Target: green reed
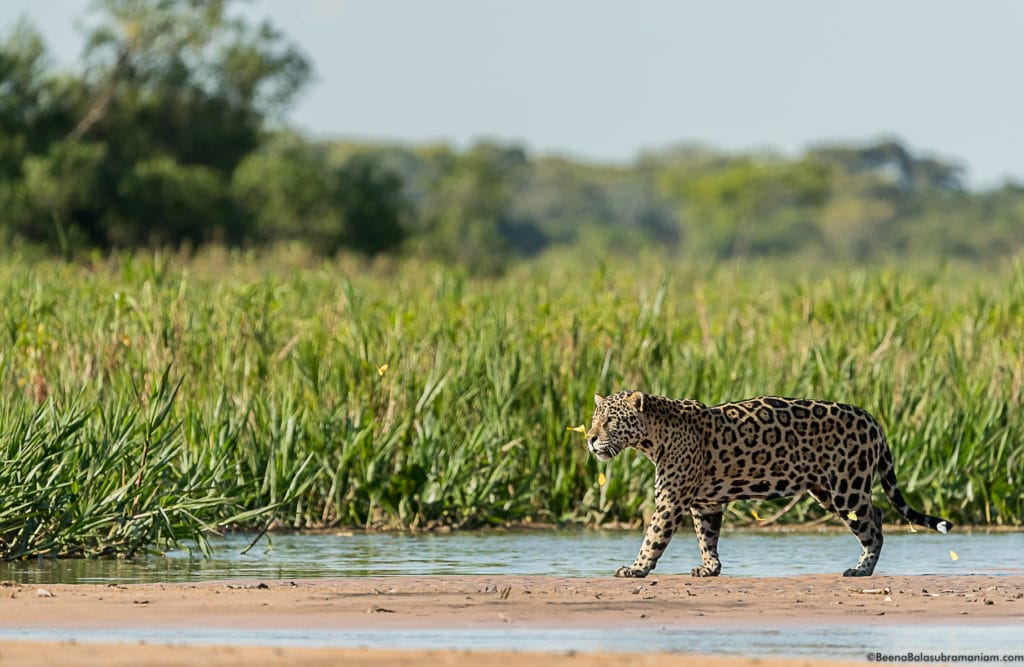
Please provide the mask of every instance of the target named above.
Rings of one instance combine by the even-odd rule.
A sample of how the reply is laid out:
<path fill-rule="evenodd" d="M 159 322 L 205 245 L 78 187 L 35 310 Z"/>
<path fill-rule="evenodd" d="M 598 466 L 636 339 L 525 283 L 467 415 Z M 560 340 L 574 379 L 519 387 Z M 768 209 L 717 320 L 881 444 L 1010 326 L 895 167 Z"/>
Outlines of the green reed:
<path fill-rule="evenodd" d="M 1024 417 L 1021 413 L 1024 354 L 1024 265 L 1017 263 L 978 276 L 959 269 L 798 270 L 773 266 L 701 268 L 650 261 L 622 267 L 589 265 L 576 258 L 536 262 L 498 280 L 474 280 L 457 270 L 419 263 L 316 262 L 284 250 L 269 256 L 209 254 L 189 260 L 161 255 L 124 255 L 86 265 L 7 257 L 0 266 L 0 557 L 130 554 L 187 539 L 204 548 L 204 535 L 216 528 L 367 526 L 384 527 L 483 526 L 516 522 L 635 523 L 650 509 L 653 469 L 631 452 L 606 465 L 588 458 L 582 436 L 566 429 L 589 421 L 593 395 L 626 387 L 713 403 L 766 393 L 854 402 L 874 412 L 887 428 L 902 488 L 913 505 L 962 523 L 1019 525 L 1024 505 Z M 780 520 L 809 522 L 824 514 L 804 499 Z M 750 503 L 736 503 L 730 509 L 731 521 L 754 523 Z M 764 517 L 785 506 L 785 500 L 757 510 Z"/>

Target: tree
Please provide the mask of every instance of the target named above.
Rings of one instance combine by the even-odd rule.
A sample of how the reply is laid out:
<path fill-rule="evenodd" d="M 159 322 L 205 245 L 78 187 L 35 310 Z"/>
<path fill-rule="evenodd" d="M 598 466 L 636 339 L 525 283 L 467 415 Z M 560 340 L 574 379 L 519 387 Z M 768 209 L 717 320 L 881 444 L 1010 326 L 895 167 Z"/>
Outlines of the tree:
<path fill-rule="evenodd" d="M 323 151 L 306 143 L 299 136 L 289 133 L 280 133 L 267 142 L 264 147 L 249 154 L 237 167 L 232 177 L 231 186 L 232 195 L 250 222 L 249 237 L 256 242 L 271 242 L 306 239 L 321 249 L 329 248 L 332 253 L 340 244 L 342 224 L 339 211 L 331 201 L 331 168 Z"/>
<path fill-rule="evenodd" d="M 227 17 L 228 0 L 100 0 L 99 7 L 108 19 L 90 35 L 85 52 L 86 78 L 92 91 L 91 102 L 68 137 L 75 139 L 95 134 L 113 139 L 126 130 L 128 120 L 136 124 L 134 133 L 121 135 L 141 140 L 123 147 L 136 153 L 164 152 L 184 163 L 207 165 L 227 174 L 242 158 L 259 144 L 264 120 L 279 115 L 309 79 L 310 69 L 304 56 L 267 23 L 254 28 L 242 19 Z"/>
<path fill-rule="evenodd" d="M 815 220 L 817 214 L 829 198 L 832 171 L 822 162 L 810 158 L 790 162 L 777 159 L 743 157 L 694 172 L 668 173 L 663 180 L 663 189 L 681 199 L 685 221 L 700 250 L 710 251 L 719 258 L 752 254 L 779 254 L 797 251 L 815 244 L 820 236 Z"/>
<path fill-rule="evenodd" d="M 397 249 L 406 237 L 404 220 L 410 209 L 403 195 L 403 183 L 395 173 L 385 168 L 372 155 L 363 153 L 351 157 L 336 171 L 333 198 L 341 208 L 344 225 L 344 244 L 364 254 L 372 255 Z"/>
<path fill-rule="evenodd" d="M 10 223 L 9 234 L 54 244 L 77 238 L 98 246 L 201 242 L 218 239 L 236 243 L 245 237 L 245 222 L 227 192 L 232 175 L 243 158 L 261 144 L 267 120 L 277 118 L 309 78 L 309 65 L 301 53 L 268 24 L 255 27 L 228 14 L 228 0 L 99 0 L 100 25 L 89 36 L 83 60 L 86 69 L 77 77 L 59 77 L 46 73 L 40 42 L 25 31 L 3 45 L 0 57 L 0 89 L 14 98 L 11 104 L 0 103 L 0 124 L 18 126 L 22 132 L 0 142 L 0 167 L 9 178 L 0 192 L 0 203 L 13 203 L 18 211 Z M 45 234 L 39 231 L 54 226 L 59 233 Z"/>
<path fill-rule="evenodd" d="M 0 237 L 22 236 L 41 241 L 52 241 L 56 247 L 57 230 L 53 220 L 65 222 L 70 209 L 83 198 L 83 190 L 89 188 L 77 176 L 91 177 L 91 166 L 83 172 L 78 168 L 91 160 L 84 155 L 91 149 L 79 151 L 51 151 L 51 143 L 61 137 L 72 117 L 70 101 L 74 96 L 69 83 L 49 76 L 45 50 L 41 36 L 22 21 L 0 45 L 0 212 Z M 26 182 L 26 167 L 30 170 L 31 182 Z"/>
<path fill-rule="evenodd" d="M 349 156 L 338 166 L 333 166 L 324 147 L 310 144 L 293 134 L 281 133 L 262 150 L 250 154 L 237 168 L 232 180 L 231 190 L 235 199 L 253 222 L 253 239 L 260 241 L 303 240 L 323 254 L 334 254 L 345 246 L 370 256 L 383 252 L 396 250 L 404 240 L 410 207 L 404 196 L 402 180 L 392 171 L 382 166 L 376 157 L 368 153 L 356 153 Z"/>
<path fill-rule="evenodd" d="M 101 180 L 101 169 L 106 157 L 105 146 L 101 144 L 54 142 L 46 155 L 30 155 L 22 162 L 23 178 L 18 193 L 20 206 L 15 213 L 22 236 L 28 240 L 46 243 L 67 255 L 77 246 L 95 241 L 98 231 L 74 224 L 78 212 L 97 198 Z"/>
<path fill-rule="evenodd" d="M 429 253 L 446 261 L 462 264 L 475 273 L 496 274 L 503 271 L 512 255 L 512 244 L 507 234 L 518 223 L 511 214 L 511 198 L 515 181 L 524 176 L 528 163 L 524 152 L 518 148 L 506 148 L 482 142 L 460 155 L 445 151 L 437 152 L 432 159 L 444 167 L 436 171 L 439 175 L 430 188 L 431 196 L 424 206 L 427 225 L 422 241 Z"/>
<path fill-rule="evenodd" d="M 916 156 L 903 144 L 893 139 L 863 146 L 834 145 L 824 146 L 810 151 L 810 155 L 824 162 L 840 165 L 850 175 L 868 174 L 873 176 L 878 184 L 897 189 L 900 193 L 909 193 L 931 191 L 958 192 L 963 190 L 963 169 L 961 165 L 933 158 Z"/>

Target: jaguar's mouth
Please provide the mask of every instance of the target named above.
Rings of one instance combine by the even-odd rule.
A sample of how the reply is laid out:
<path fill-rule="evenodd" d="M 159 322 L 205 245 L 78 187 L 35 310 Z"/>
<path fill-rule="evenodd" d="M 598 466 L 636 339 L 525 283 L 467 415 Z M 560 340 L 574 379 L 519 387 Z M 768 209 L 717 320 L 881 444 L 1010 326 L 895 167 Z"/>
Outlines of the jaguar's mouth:
<path fill-rule="evenodd" d="M 621 448 L 612 444 L 593 443 L 588 448 L 592 455 L 602 461 L 607 461 L 615 457 L 619 453 Z"/>

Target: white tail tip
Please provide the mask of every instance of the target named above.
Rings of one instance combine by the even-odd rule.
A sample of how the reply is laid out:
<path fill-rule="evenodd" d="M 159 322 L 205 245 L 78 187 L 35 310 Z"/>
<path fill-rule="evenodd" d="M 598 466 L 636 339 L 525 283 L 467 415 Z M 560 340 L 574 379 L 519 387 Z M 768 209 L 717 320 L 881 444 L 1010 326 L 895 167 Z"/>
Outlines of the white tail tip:
<path fill-rule="evenodd" d="M 936 526 L 937 531 L 943 534 L 947 534 L 949 529 L 949 525 L 947 521 L 940 521 Z"/>

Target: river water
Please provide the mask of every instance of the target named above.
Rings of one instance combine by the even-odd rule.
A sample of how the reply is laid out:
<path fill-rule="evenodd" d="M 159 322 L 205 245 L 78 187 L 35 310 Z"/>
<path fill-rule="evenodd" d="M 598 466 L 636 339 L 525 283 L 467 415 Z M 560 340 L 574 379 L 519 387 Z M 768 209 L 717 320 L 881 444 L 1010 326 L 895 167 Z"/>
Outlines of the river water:
<path fill-rule="evenodd" d="M 521 575 L 608 576 L 619 566 L 633 561 L 642 538 L 642 531 L 530 530 L 526 531 L 472 531 L 437 534 L 377 533 L 312 534 L 284 534 L 261 538 L 247 554 L 241 553 L 254 537 L 250 535 L 236 535 L 213 540 L 213 558 L 206 559 L 181 551 L 129 561 L 105 560 L 36 560 L 0 564 L 0 580 L 37 584 L 78 583 L 188 582 L 237 578 L 281 579 L 389 575 Z M 876 573 L 883 575 L 1024 573 L 1024 532 L 1000 533 L 912 533 L 889 530 Z M 838 573 L 855 564 L 861 550 L 853 535 L 843 532 L 728 532 L 720 540 L 723 576 L 776 576 Z M 687 573 L 700 559 L 693 533 L 681 532 L 672 542 L 657 569 L 658 574 Z"/>

